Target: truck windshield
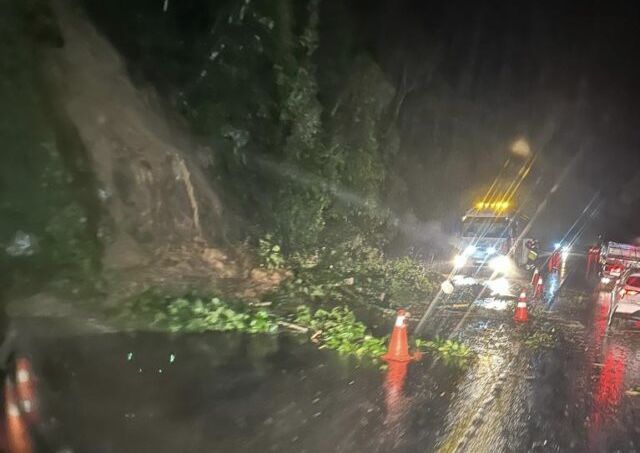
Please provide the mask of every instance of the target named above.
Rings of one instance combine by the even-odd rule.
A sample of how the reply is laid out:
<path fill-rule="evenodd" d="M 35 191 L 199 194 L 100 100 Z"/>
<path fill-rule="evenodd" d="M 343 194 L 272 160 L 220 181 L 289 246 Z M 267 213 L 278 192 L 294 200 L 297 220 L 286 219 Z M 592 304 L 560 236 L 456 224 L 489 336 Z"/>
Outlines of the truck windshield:
<path fill-rule="evenodd" d="M 462 236 L 467 237 L 476 237 L 501 238 L 506 237 L 509 227 L 509 220 L 505 218 L 468 217 L 463 222 Z"/>

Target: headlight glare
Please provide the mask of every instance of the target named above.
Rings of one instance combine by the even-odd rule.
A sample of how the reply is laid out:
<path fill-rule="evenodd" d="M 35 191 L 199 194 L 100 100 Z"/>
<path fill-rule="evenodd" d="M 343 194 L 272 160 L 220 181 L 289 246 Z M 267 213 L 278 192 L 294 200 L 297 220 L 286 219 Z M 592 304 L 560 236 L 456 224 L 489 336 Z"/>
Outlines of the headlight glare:
<path fill-rule="evenodd" d="M 469 256 L 476 252 L 477 248 L 473 245 L 468 245 L 465 249 L 462 255 Z"/>
<path fill-rule="evenodd" d="M 454 267 L 459 268 L 463 267 L 466 263 L 467 259 L 466 256 L 462 255 L 456 255 L 453 261 Z"/>
<path fill-rule="evenodd" d="M 506 273 L 510 268 L 510 259 L 506 256 L 500 255 L 493 258 L 489 261 L 489 266 L 493 271 L 501 273 Z"/>

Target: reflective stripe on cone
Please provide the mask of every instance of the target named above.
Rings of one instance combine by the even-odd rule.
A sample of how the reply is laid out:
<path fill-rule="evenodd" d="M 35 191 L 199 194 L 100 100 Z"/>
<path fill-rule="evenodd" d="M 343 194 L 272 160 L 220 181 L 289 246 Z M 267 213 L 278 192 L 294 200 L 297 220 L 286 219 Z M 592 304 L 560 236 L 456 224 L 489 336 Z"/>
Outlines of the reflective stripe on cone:
<path fill-rule="evenodd" d="M 21 357 L 16 360 L 16 379 L 15 387 L 18 404 L 25 419 L 33 425 L 39 421 L 39 416 L 37 404 L 35 378 L 30 361 L 27 358 Z"/>

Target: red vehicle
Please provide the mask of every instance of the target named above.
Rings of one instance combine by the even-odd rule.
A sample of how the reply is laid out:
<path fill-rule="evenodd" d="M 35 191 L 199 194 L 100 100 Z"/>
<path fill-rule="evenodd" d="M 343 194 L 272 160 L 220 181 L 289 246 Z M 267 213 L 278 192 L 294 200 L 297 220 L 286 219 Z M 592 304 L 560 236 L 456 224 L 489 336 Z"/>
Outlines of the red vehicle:
<path fill-rule="evenodd" d="M 613 242 L 610 241 L 603 246 L 600 255 L 600 263 L 601 267 L 600 276 L 600 284 L 603 289 L 609 289 L 613 287 L 625 270 L 631 267 L 640 267 L 640 246 Z"/>

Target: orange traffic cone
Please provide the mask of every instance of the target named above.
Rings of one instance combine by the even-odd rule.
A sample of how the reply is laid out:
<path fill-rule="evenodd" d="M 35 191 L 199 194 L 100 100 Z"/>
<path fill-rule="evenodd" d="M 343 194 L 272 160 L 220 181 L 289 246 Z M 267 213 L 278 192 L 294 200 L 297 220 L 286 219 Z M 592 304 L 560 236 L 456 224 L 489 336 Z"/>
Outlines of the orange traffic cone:
<path fill-rule="evenodd" d="M 531 281 L 531 285 L 534 286 L 536 285 L 538 278 L 539 272 L 537 266 L 534 270 L 534 272 Z"/>
<path fill-rule="evenodd" d="M 38 411 L 36 395 L 35 378 L 30 361 L 26 358 L 20 357 L 16 359 L 15 366 L 16 373 L 15 378 L 16 381 L 15 386 L 16 395 L 18 398 L 18 403 L 25 419 L 31 423 L 38 423 Z"/>
<path fill-rule="evenodd" d="M 20 409 L 15 387 L 8 377 L 5 379 L 4 392 L 5 432 L 6 439 L 5 440 L 9 451 L 13 453 L 33 453 L 33 447 L 30 436 L 28 423 L 23 417 Z"/>
<path fill-rule="evenodd" d="M 408 315 L 405 310 L 401 309 L 397 313 L 397 317 L 389 345 L 388 351 L 382 358 L 385 360 L 403 362 L 407 362 L 412 360 L 412 357 L 409 353 L 408 347 L 407 332 L 405 321 L 405 319 Z"/>
<path fill-rule="evenodd" d="M 543 293 L 543 279 L 541 275 L 539 275 L 538 278 L 537 284 L 535 285 L 534 292 L 534 297 L 541 297 Z"/>
<path fill-rule="evenodd" d="M 558 271 L 561 263 L 561 251 L 557 250 L 553 252 L 548 261 L 548 271 L 551 272 Z"/>
<path fill-rule="evenodd" d="M 518 322 L 524 322 L 528 321 L 527 298 L 525 291 L 522 291 L 518 300 L 514 316 L 514 320 Z"/>

